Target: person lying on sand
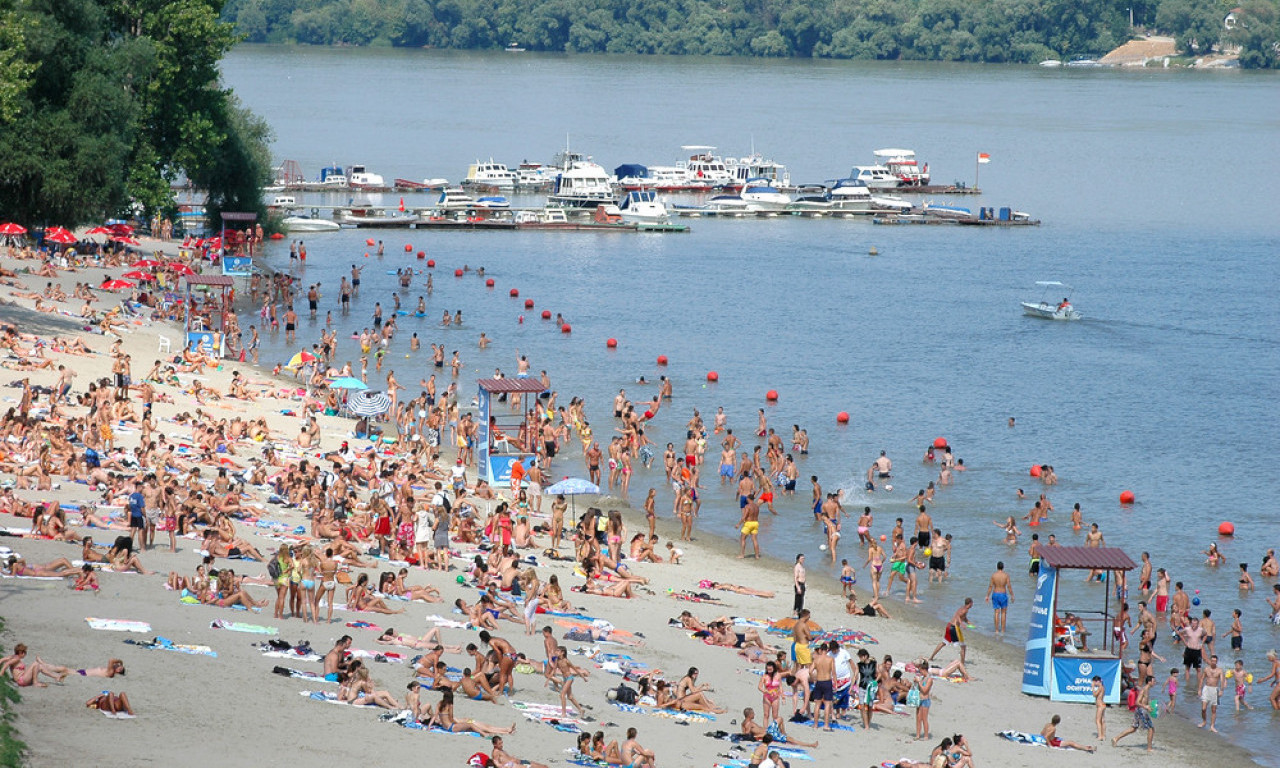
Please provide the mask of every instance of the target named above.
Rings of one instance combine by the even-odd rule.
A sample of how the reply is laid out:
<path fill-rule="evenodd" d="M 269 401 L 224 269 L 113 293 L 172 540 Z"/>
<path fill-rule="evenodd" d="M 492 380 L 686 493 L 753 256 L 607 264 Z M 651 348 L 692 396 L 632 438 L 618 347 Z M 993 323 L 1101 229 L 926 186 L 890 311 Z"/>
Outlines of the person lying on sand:
<path fill-rule="evenodd" d="M 768 737 L 772 743 L 780 743 L 809 748 L 815 748 L 819 746 L 818 742 L 806 742 L 794 739 L 786 733 L 784 722 L 780 719 L 772 721 L 767 729 L 755 721 L 755 711 L 749 707 L 744 710 L 740 733 L 743 737 L 752 741 L 762 741 Z"/>
<path fill-rule="evenodd" d="M 131 719 L 136 716 L 125 693 L 114 694 L 109 692 L 105 692 L 87 701 L 85 707 L 95 709 L 104 713 L 109 717 L 117 719 Z"/>
<path fill-rule="evenodd" d="M 110 659 L 105 667 L 82 669 L 75 670 L 78 675 L 88 677 L 112 678 L 118 675 L 126 675 L 125 665 L 123 661 L 119 659 Z"/>

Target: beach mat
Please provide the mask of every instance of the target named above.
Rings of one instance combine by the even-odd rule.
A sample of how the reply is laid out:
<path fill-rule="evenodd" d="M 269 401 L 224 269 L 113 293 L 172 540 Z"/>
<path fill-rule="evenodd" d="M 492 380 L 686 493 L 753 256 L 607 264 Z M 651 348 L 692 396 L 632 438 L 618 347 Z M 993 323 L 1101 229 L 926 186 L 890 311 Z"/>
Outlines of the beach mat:
<path fill-rule="evenodd" d="M 528 720 L 542 723 L 562 732 L 571 733 L 578 733 L 588 729 L 591 725 L 588 720 L 577 717 L 578 713 L 571 707 L 567 708 L 571 715 L 563 716 L 559 704 L 546 704 L 535 702 L 520 701 L 510 700 L 509 705 Z"/>
<path fill-rule="evenodd" d="M 192 655 L 201 655 L 216 658 L 218 654 L 208 646 L 176 643 L 166 638 L 156 636 L 150 643 L 126 639 L 124 643 L 151 650 L 162 650 Z"/>
<path fill-rule="evenodd" d="M 316 701 L 345 706 L 358 706 L 339 699 L 337 693 L 329 691 L 311 691 L 305 690 L 299 692 L 301 696 Z M 371 704 L 359 705 L 362 708 L 377 708 L 377 705 L 370 703 Z"/>
<path fill-rule="evenodd" d="M 654 717 L 665 718 L 688 723 L 706 723 L 716 721 L 716 716 L 707 713 L 682 711 L 647 707 L 613 701 L 614 706 L 624 712 L 647 715 Z"/>
<path fill-rule="evenodd" d="M 279 632 L 278 628 L 239 622 L 233 622 L 220 619 L 216 619 L 210 623 L 210 628 L 228 630 L 237 632 L 277 636 Z"/>
<path fill-rule="evenodd" d="M 322 675 L 316 673 L 277 665 L 272 669 L 272 673 L 295 679 L 305 679 L 314 683 L 335 684 L 338 682 L 326 680 Z"/>
<path fill-rule="evenodd" d="M 1015 743 L 1032 746 L 1048 747 L 1049 746 L 1045 738 L 1039 734 L 1010 730 L 1006 730 L 995 733 L 995 735 Z"/>
<path fill-rule="evenodd" d="M 137 633 L 151 633 L 151 625 L 142 621 L 96 618 L 85 618 L 91 629 L 106 631 L 117 631 Z"/>

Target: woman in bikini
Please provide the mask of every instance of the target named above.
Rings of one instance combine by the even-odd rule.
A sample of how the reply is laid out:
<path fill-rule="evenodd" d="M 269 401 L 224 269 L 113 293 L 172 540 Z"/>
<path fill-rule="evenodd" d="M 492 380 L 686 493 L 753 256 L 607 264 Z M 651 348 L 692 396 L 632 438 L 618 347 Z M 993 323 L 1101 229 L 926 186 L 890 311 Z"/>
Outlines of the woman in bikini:
<path fill-rule="evenodd" d="M 59 558 L 44 564 L 28 564 L 20 555 L 10 555 L 8 562 L 8 568 L 11 575 L 17 577 L 68 577 L 77 575 L 78 569 L 69 561 L 65 558 Z"/>
<path fill-rule="evenodd" d="M 765 670 L 758 687 L 762 695 L 763 701 L 762 712 L 766 729 L 773 722 L 779 719 L 779 708 L 781 697 L 782 676 L 774 661 L 768 661 L 765 666 Z"/>
<path fill-rule="evenodd" d="M 400 704 L 388 691 L 376 689 L 371 678 L 368 668 L 362 664 L 350 676 L 348 683 L 346 701 L 355 706 L 375 705 L 382 708 L 392 710 L 404 709 Z"/>
<path fill-rule="evenodd" d="M 714 702 L 705 696 L 704 692 L 710 690 L 710 685 L 695 685 L 699 672 L 696 667 L 691 667 L 686 674 L 679 682 L 676 687 L 676 707 L 683 710 L 707 712 L 720 715 L 728 710 L 716 706 Z"/>
<path fill-rule="evenodd" d="M 366 612 L 373 612 L 385 614 L 397 614 L 405 612 L 403 608 L 394 610 L 389 608 L 384 600 L 373 595 L 368 588 L 368 573 L 360 573 L 356 583 L 349 592 L 347 598 L 348 607 L 352 610 Z"/>
<path fill-rule="evenodd" d="M 507 728 L 503 728 L 479 722 L 472 719 L 456 720 L 454 716 L 454 691 L 448 690 L 443 692 L 432 724 L 453 733 L 462 733 L 471 732 L 478 733 L 487 738 L 496 735 L 515 733 L 515 723 Z"/>
<path fill-rule="evenodd" d="M 880 595 L 882 574 L 885 558 L 885 552 L 878 542 L 872 540 L 869 545 L 868 550 L 868 557 L 863 567 L 870 566 L 870 571 L 873 581 L 873 597 L 878 598 Z"/>
<path fill-rule="evenodd" d="M 39 676 L 41 674 L 60 682 L 72 672 L 68 668 L 47 663 L 38 657 L 29 665 L 24 662 L 28 652 L 27 645 L 19 643 L 14 648 L 13 654 L 0 660 L 0 675 L 9 675 L 18 687 L 47 687 L 47 684 L 39 682 Z"/>

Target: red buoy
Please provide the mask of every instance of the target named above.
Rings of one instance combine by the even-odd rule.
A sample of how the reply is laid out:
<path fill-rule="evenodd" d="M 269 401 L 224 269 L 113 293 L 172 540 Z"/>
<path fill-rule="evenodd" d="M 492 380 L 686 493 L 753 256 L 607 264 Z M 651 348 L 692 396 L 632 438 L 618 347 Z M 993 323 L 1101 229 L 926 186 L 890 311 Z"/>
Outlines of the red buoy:
<path fill-rule="evenodd" d="M 947 439 L 943 437 L 937 437 L 933 442 L 933 446 L 940 449 L 948 447 Z"/>
<path fill-rule="evenodd" d="M 456 269 L 455 272 L 455 277 L 461 278 L 462 277 L 464 273 L 462 269 Z"/>
<path fill-rule="evenodd" d="M 413 248 L 412 244 L 410 244 L 406 243 L 404 247 L 405 252 L 412 252 Z M 374 244 L 371 241 L 367 244 L 372 245 Z"/>
<path fill-rule="evenodd" d="M 771 402 L 774 402 L 778 400 L 778 392 L 775 390 L 769 390 L 766 394 L 766 399 Z"/>
<path fill-rule="evenodd" d="M 706 374 L 706 379 L 711 382 L 715 382 L 718 381 L 718 373 L 715 371 L 711 371 Z"/>
<path fill-rule="evenodd" d="M 491 288 L 495 287 L 495 283 L 494 279 L 490 278 L 486 280 L 486 287 Z"/>
<path fill-rule="evenodd" d="M 427 267 L 430 268 L 435 268 L 436 264 L 435 260 L 430 258 L 427 262 Z"/>
<path fill-rule="evenodd" d="M 375 244 L 375 240 L 371 238 L 365 240 L 367 246 L 374 246 Z"/>
<path fill-rule="evenodd" d="M 283 233 L 277 232 L 270 235 L 270 239 L 275 240 L 281 240 L 285 237 Z"/>
<path fill-rule="evenodd" d="M 532 309 L 534 306 L 534 301 L 531 299 L 525 299 L 524 305 L 526 309 Z"/>
<path fill-rule="evenodd" d="M 847 424 L 850 419 L 848 412 L 842 411 L 836 415 L 836 419 L 838 423 L 843 424 Z"/>
<path fill-rule="evenodd" d="M 509 292 L 509 296 L 514 298 L 519 296 L 519 292 L 518 289 L 512 288 Z"/>
<path fill-rule="evenodd" d="M 609 338 L 606 342 L 606 346 L 611 349 L 617 348 L 618 343 L 615 338 Z"/>
<path fill-rule="evenodd" d="M 1120 493 L 1119 499 L 1121 504 L 1133 504 L 1135 500 L 1135 495 L 1133 491 L 1129 490 L 1125 490 Z"/>
<path fill-rule="evenodd" d="M 1218 531 L 1219 535 L 1226 536 L 1233 536 L 1235 532 L 1235 527 L 1233 523 L 1226 521 L 1219 524 Z"/>
<path fill-rule="evenodd" d="M 417 254 L 417 259 L 421 260 L 425 258 L 425 251 L 418 251 Z"/>
<path fill-rule="evenodd" d="M 1041 465 L 1033 465 L 1030 469 L 1030 476 L 1035 477 L 1040 477 L 1042 473 Z"/>
<path fill-rule="evenodd" d="M 548 310 L 543 310 L 541 314 L 542 319 L 547 320 L 551 319 L 552 313 Z"/>
<path fill-rule="evenodd" d="M 665 355 L 659 355 L 657 358 L 657 365 L 664 366 L 668 364 L 668 357 Z"/>
<path fill-rule="evenodd" d="M 561 332 L 566 334 L 570 333 L 572 329 L 570 325 L 566 323 L 561 326 Z"/>

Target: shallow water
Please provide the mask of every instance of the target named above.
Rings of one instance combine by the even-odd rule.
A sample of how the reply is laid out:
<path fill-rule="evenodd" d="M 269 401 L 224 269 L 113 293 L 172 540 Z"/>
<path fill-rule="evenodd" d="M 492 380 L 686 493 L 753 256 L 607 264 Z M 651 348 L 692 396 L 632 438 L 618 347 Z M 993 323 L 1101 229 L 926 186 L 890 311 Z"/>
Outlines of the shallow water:
<path fill-rule="evenodd" d="M 845 508 L 874 507 L 876 533 L 886 533 L 936 471 L 918 462 L 931 439 L 945 435 L 970 469 L 930 507 L 938 528 L 955 536 L 954 581 L 921 590 L 928 604 L 947 615 L 966 594 L 980 601 L 995 559 L 1025 573 L 1027 536 L 1011 551 L 992 521 L 1029 511 L 1014 489 L 1043 490 L 1026 472 L 1031 463 L 1053 463 L 1062 482 L 1049 492 L 1058 512 L 1042 532 L 1078 544 L 1066 521 L 1073 502 L 1135 561 L 1142 550 L 1199 594 L 1225 634 L 1233 607 L 1244 609 L 1246 662 L 1257 673 L 1280 632 L 1266 622 L 1270 581 L 1241 601 L 1235 587 L 1236 562 L 1248 561 L 1253 574 L 1266 547 L 1280 544 L 1271 435 L 1276 434 L 1280 331 L 1268 307 L 1280 285 L 1274 260 L 1280 241 L 1273 208 L 1280 197 L 1280 81 L 1275 74 L 1042 70 L 1012 67 L 299 49 L 242 46 L 224 64 L 227 82 L 276 129 L 276 157 L 297 159 L 311 177 L 321 164 L 361 162 L 390 178 L 461 177 L 476 158 L 549 160 L 566 138 L 609 168 L 625 162 L 672 164 L 682 143 L 718 143 L 727 156 L 755 147 L 789 165 L 796 181 L 839 177 L 879 146 L 914 147 L 939 181 L 973 180 L 975 152 L 992 153 L 979 178 L 986 195 L 961 205 L 1012 205 L 1045 220 L 1040 228 L 1004 230 L 876 226 L 857 220 L 692 221 L 690 234 L 356 232 L 305 236 L 310 258 L 299 278 L 321 283 L 336 314 L 337 282 L 353 262 L 367 265 L 362 295 L 339 325 L 343 338 L 369 324 L 374 300 L 389 308 L 395 268 L 411 264 L 405 242 L 439 261 L 427 319 L 404 318 L 389 364 L 405 384 L 426 374 L 426 359 L 404 359 L 410 332 L 463 352 L 465 395 L 474 377 L 515 368 L 515 348 L 549 371 L 562 403 L 583 395 L 599 439 L 612 431 L 607 411 L 617 388 L 647 398 L 635 377 L 672 376 L 677 398 L 648 431 L 656 443 L 680 442 L 691 408 L 708 417 L 722 404 L 739 436 L 752 432 L 760 406 L 785 440 L 793 423 L 807 427 L 813 444 L 799 471 L 846 489 Z M 804 483 L 764 524 L 760 540 L 770 553 L 788 559 L 803 550 L 816 568 L 820 540 Z M 1040 298 L 1034 280 L 1071 282 L 1082 322 L 1054 323 L 1021 316 L 1018 301 Z M 1276 722 L 1268 710 L 1236 716 L 1224 709 L 1220 728 L 1262 759 Z M 736 539 L 737 504 L 708 477 L 699 529 Z M 894 492 L 863 493 L 861 474 L 882 448 L 895 462 Z M 1215 572 L 1200 557 L 1222 520 L 1234 520 L 1240 536 L 1218 541 L 1232 565 Z M 1031 580 L 1018 578 L 1009 623 L 1015 641 L 1025 630 Z M 661 512 L 671 509 L 658 472 L 638 472 L 632 495 L 659 486 Z M 1068 596 L 1088 610 L 1102 601 L 1101 589 L 1077 585 Z M 574 328 L 567 336 L 537 317 L 542 308 L 564 313 Z M 444 308 L 464 311 L 466 326 L 442 331 L 435 322 Z M 269 246 L 265 263 L 288 270 L 287 241 Z M 264 362 L 289 357 L 282 340 L 264 337 Z M 367 236 L 386 240 L 387 257 L 362 259 Z M 577 451 L 556 464 L 555 475 L 583 474 Z M 452 269 L 483 264 L 496 289 Z M 537 303 L 531 312 L 506 294 L 512 286 Z M 869 586 L 859 550 L 847 544 L 840 553 L 854 561 Z M 1139 502 L 1127 509 L 1116 502 L 1121 489 L 1133 489 Z M 487 352 L 474 348 L 481 329 L 496 340 Z M 313 341 L 319 331 L 304 318 L 301 338 Z M 979 630 L 989 628 L 989 613 L 974 611 Z M 841 409 L 853 415 L 846 428 L 834 422 Z M 411 309 L 422 290 L 401 295 Z M 359 357 L 348 343 L 338 359 Z"/>

